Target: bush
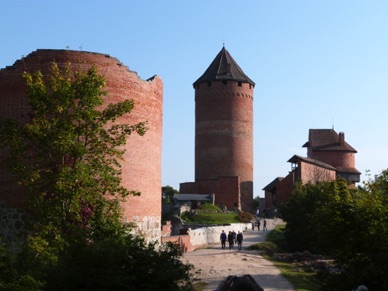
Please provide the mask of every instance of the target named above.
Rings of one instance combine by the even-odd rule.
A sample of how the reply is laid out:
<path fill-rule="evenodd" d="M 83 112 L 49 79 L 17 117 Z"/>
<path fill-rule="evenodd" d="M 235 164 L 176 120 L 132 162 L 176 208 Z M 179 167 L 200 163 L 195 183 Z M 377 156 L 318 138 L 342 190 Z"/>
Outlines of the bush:
<path fill-rule="evenodd" d="M 365 188 L 352 188 L 343 180 L 316 184 L 299 185 L 293 192 L 290 201 L 280 208 L 282 217 L 287 223 L 285 234 L 291 250 L 296 251 L 302 251 L 307 250 L 313 253 L 327 255 L 334 259 L 338 272 L 331 272 L 322 277 L 324 286 L 328 290 L 349 290 L 360 284 L 365 284 L 372 290 L 388 290 L 388 280 L 386 275 L 388 271 L 388 222 L 386 218 L 388 213 L 388 171 L 386 170 L 372 182 L 365 183 Z"/>
<path fill-rule="evenodd" d="M 239 220 L 244 223 L 248 223 L 250 222 L 254 219 L 254 215 L 250 213 L 244 212 L 239 212 L 238 215 Z"/>
<path fill-rule="evenodd" d="M 48 280 L 48 290 L 160 290 L 161 286 L 165 290 L 189 290 L 192 286 L 189 273 L 192 266 L 187 264 L 183 264 L 178 258 L 180 253 L 176 246 L 171 243 L 157 247 L 153 244 L 146 244 L 143 239 L 127 235 L 123 237 L 108 238 L 96 243 L 82 246 L 76 245 L 70 248 L 60 256 L 58 266 L 49 273 Z"/>
<path fill-rule="evenodd" d="M 15 256 L 8 250 L 8 246 L 0 241 L 0 290 L 9 291 L 9 290 L 26 291 L 35 291 L 44 290 L 41 288 L 45 285 L 29 275 L 20 274 L 19 270 L 15 266 Z"/>

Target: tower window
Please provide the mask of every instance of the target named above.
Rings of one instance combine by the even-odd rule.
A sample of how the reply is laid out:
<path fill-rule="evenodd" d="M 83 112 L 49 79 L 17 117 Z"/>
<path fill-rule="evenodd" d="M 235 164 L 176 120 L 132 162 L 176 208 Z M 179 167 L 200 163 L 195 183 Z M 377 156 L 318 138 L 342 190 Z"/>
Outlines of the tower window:
<path fill-rule="evenodd" d="M 228 81 L 224 80 L 221 82 L 225 85 L 228 83 L 226 82 Z"/>
<path fill-rule="evenodd" d="M 209 81 L 208 83 L 207 81 L 208 87 L 211 87 L 211 82 Z"/>
<path fill-rule="evenodd" d="M 239 88 L 240 87 L 242 87 L 242 82 L 240 80 L 238 83 Z"/>

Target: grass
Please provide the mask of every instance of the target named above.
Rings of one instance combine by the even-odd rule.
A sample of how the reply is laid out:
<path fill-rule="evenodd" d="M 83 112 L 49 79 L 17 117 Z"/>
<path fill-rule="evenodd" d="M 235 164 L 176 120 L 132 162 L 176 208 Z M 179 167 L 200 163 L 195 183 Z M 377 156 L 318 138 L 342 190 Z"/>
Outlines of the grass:
<path fill-rule="evenodd" d="M 191 218 L 189 214 L 185 212 L 182 216 L 182 217 L 184 221 L 189 223 L 208 224 L 222 224 L 237 223 L 241 222 L 238 217 L 239 216 L 235 213 L 200 213 L 196 214 L 194 218 Z"/>
<path fill-rule="evenodd" d="M 204 282 L 194 282 L 193 285 L 193 291 L 201 291 L 205 289 L 205 286 L 206 288 L 208 284 Z"/>
<path fill-rule="evenodd" d="M 286 244 L 284 236 L 284 225 L 279 225 L 268 234 L 265 242 L 260 243 L 250 246 L 249 249 L 258 250 L 262 256 L 266 259 L 270 261 L 280 270 L 282 275 L 293 284 L 297 291 L 319 291 L 319 286 L 312 280 L 315 274 L 314 272 L 307 272 L 300 268 L 296 263 L 288 262 L 281 261 L 276 259 L 274 255 L 275 253 L 282 252 L 285 248 Z"/>
<path fill-rule="evenodd" d="M 280 270 L 282 275 L 293 284 L 297 291 L 318 291 L 319 287 L 312 279 L 315 273 L 303 271 L 295 266 L 295 264 L 288 262 L 284 262 L 273 260 L 271 257 L 263 256 L 268 260 L 274 263 L 275 266 Z"/>
<path fill-rule="evenodd" d="M 194 212 L 184 212 L 181 216 L 184 221 L 188 223 L 194 223 L 208 225 L 213 225 L 215 224 L 222 225 L 234 223 L 240 223 L 244 222 L 247 223 L 251 221 L 254 217 L 251 213 L 243 212 L 222 212 L 219 207 L 210 203 L 203 203 L 201 207 Z"/>

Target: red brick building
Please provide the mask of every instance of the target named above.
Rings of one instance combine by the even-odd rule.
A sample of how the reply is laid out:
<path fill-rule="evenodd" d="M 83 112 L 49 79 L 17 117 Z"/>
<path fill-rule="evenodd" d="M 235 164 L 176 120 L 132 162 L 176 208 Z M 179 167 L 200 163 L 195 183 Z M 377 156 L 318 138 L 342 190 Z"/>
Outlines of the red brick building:
<path fill-rule="evenodd" d="M 136 190 L 142 192 L 140 197 L 130 197 L 122 205 L 124 212 L 124 219 L 129 222 L 135 222 L 137 226 L 137 231 L 150 240 L 159 240 L 161 232 L 161 160 L 162 126 L 163 86 L 162 80 L 157 75 L 146 80 L 140 79 L 136 72 L 130 70 L 118 60 L 108 55 L 81 51 L 61 50 L 44 50 L 36 50 L 24 58 L 17 61 L 12 65 L 0 70 L 0 118 L 11 117 L 16 118 L 22 122 L 29 122 L 30 110 L 22 76 L 23 71 L 33 72 L 39 70 L 44 74 L 48 73 L 53 60 L 60 66 L 70 62 L 74 70 L 85 71 L 93 65 L 97 66 L 99 74 L 104 76 L 106 80 L 106 85 L 105 89 L 108 93 L 103 107 L 110 103 L 119 102 L 126 99 L 134 99 L 135 107 L 129 115 L 118 118 L 117 123 L 133 124 L 142 121 L 147 121 L 148 130 L 144 136 L 132 135 L 128 137 L 122 168 L 123 185 L 130 190 Z M 0 199 L 10 208 L 22 206 L 25 200 L 3 165 L 0 165 Z"/>
<path fill-rule="evenodd" d="M 223 47 L 205 72 L 193 84 L 195 91 L 195 182 L 180 183 L 180 193 L 193 194 L 215 194 L 215 204 L 224 205 L 229 209 L 240 209 L 244 211 L 251 211 L 253 198 L 253 94 L 255 84 L 242 70 L 226 49 Z"/>
<path fill-rule="evenodd" d="M 316 183 L 326 181 L 334 181 L 337 177 L 341 177 L 349 182 L 351 186 L 355 186 L 355 183 L 360 181 L 360 173 L 355 167 L 355 154 L 358 152 L 346 142 L 344 132 L 338 134 L 332 129 L 309 129 L 309 140 L 302 146 L 307 148 L 307 157 L 303 157 L 295 155 L 287 161 L 291 163 L 291 170 L 286 177 L 279 177 L 275 179 L 263 189 L 265 192 L 265 208 L 268 213 L 272 215 L 276 210 L 277 206 L 284 202 L 288 201 L 295 184 L 300 180 L 303 184 L 310 183 Z"/>

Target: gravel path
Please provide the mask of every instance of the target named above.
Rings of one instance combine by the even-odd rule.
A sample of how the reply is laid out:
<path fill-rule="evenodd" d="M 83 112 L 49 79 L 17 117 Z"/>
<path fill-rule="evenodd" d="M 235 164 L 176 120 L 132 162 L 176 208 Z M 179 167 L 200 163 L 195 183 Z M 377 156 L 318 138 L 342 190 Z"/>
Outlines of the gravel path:
<path fill-rule="evenodd" d="M 227 249 L 221 249 L 221 244 L 210 245 L 206 248 L 198 249 L 192 252 L 184 253 L 181 261 L 193 264 L 195 268 L 192 272 L 196 281 L 201 281 L 207 283 L 205 291 L 211 290 L 215 290 L 221 281 L 230 275 L 235 275 L 240 276 L 248 274 L 252 276 L 261 287 L 266 291 L 287 291 L 295 290 L 289 281 L 282 277 L 279 270 L 269 261 L 266 260 L 255 251 L 251 251 L 244 249 L 248 246 L 264 240 L 268 232 L 254 230 L 256 231 L 244 231 L 243 250 L 238 250 L 236 246 L 231 250 Z M 279 222 L 276 220 L 267 220 L 268 231 L 269 231 Z"/>

